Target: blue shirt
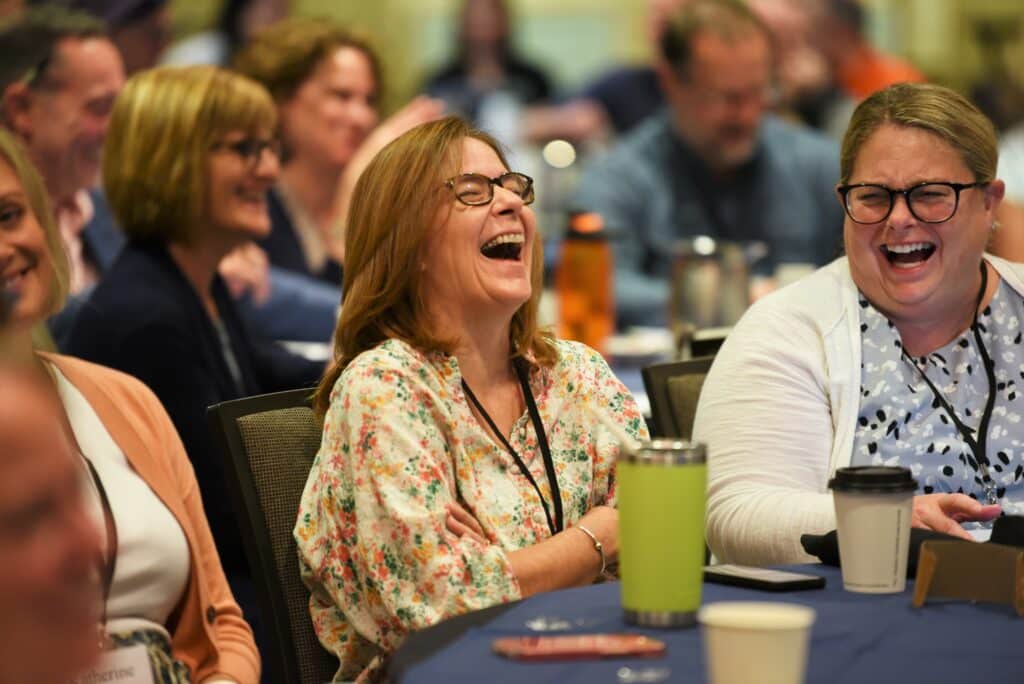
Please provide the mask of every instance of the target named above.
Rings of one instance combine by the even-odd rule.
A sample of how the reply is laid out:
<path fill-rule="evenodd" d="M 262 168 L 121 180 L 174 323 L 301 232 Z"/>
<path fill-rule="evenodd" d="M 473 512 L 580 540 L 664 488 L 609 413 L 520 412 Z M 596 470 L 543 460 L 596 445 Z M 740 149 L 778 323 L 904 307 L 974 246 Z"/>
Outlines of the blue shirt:
<path fill-rule="evenodd" d="M 585 170 L 573 205 L 576 209 L 600 212 L 610 232 L 615 258 L 615 294 L 620 325 L 656 325 L 665 323 L 673 243 L 683 237 L 705 235 L 731 241 L 764 241 L 771 252 L 760 268 L 770 273 L 778 262 L 825 264 L 838 255 L 844 214 L 833 189 L 839 175 L 838 149 L 833 140 L 773 116 L 763 118 L 755 155 L 725 181 L 716 179 L 703 161 L 679 137 L 672 126 L 670 110 L 661 110 L 624 137 L 616 147 Z"/>
<path fill-rule="evenodd" d="M 990 388 L 976 339 L 968 328 L 952 341 L 924 357 L 910 359 L 903 355 L 898 330 L 861 295 L 862 318 L 861 333 L 862 360 L 861 395 L 852 460 L 852 465 L 896 465 L 909 468 L 918 483 L 918 494 L 961 492 L 986 503 L 985 481 L 990 479 L 1006 515 L 1024 515 L 1024 387 L 1020 386 L 1024 364 L 1024 335 L 1020 329 L 1024 317 L 1024 300 L 1002 280 L 992 300 L 978 315 L 981 340 L 995 367 L 996 392 L 984 457 L 987 463 L 979 464 L 975 454 L 921 375 L 926 375 L 964 425 L 974 434 L 978 433 Z"/>

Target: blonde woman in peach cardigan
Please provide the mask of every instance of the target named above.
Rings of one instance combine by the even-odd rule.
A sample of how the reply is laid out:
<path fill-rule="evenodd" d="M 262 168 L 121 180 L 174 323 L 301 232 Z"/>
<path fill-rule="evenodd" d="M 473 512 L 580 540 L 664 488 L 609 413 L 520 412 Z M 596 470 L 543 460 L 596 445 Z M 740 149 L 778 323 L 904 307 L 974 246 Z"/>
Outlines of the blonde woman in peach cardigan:
<path fill-rule="evenodd" d="M 12 136 L 0 129 L 0 284 L 11 305 L 6 351 L 32 365 L 47 382 L 64 408 L 60 427 L 80 454 L 88 506 L 104 539 L 103 562 L 98 564 L 105 594 L 102 623 L 110 652 L 144 648 L 157 682 L 189 682 L 254 684 L 259 681 L 260 663 L 251 630 L 229 590 L 209 529 L 193 471 L 177 433 L 159 401 L 144 385 L 130 376 L 70 357 L 34 353 L 31 329 L 60 307 L 67 287 L 67 265 L 41 180 Z"/>

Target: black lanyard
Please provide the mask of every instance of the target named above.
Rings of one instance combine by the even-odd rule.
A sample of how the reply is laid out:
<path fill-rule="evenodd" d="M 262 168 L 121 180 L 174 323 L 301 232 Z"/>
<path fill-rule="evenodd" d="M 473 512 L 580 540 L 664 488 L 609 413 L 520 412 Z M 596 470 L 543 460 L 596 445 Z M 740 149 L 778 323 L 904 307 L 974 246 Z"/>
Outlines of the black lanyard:
<path fill-rule="evenodd" d="M 983 342 L 978 321 L 978 314 L 987 285 L 987 270 L 983 260 L 981 267 L 981 285 L 977 298 L 974 318 L 971 329 L 985 369 L 988 383 L 988 394 L 976 438 L 972 429 L 962 422 L 944 396 L 937 388 L 901 345 L 902 355 L 918 373 L 932 391 L 935 400 L 944 410 L 972 452 L 983 482 L 987 504 L 994 504 L 998 502 L 997 487 L 990 474 L 987 465 L 986 446 L 988 430 L 996 395 L 996 382 L 994 365 Z"/>
<path fill-rule="evenodd" d="M 564 530 L 563 517 L 563 510 L 559 486 L 545 431 L 529 384 L 528 373 L 524 360 L 520 357 L 514 360 L 513 365 L 519 380 L 543 458 L 554 505 L 554 519 L 552 517 L 550 509 L 535 479 L 525 463 L 495 424 L 489 414 L 476 397 L 464 379 L 462 381 L 463 390 L 514 460 L 521 471 L 536 491 L 546 515 L 548 525 L 552 535 Z"/>
<path fill-rule="evenodd" d="M 87 458 L 83 457 L 86 463 L 99 495 L 104 517 L 107 540 L 107 549 L 106 554 L 100 554 L 97 561 L 97 566 L 100 571 L 102 583 L 102 597 L 103 601 L 101 619 L 101 630 L 105 626 L 107 617 L 107 605 L 112 585 L 116 564 L 118 541 L 116 526 L 108 496 L 105 488 L 92 462 Z M 104 641 L 104 636 L 101 632 L 101 643 Z"/>

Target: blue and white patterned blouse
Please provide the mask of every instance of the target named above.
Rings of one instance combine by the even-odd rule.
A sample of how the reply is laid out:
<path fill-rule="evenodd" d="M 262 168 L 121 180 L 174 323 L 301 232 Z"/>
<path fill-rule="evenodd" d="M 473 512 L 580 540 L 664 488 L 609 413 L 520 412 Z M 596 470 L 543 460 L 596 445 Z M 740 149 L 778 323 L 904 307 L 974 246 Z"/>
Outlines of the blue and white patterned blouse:
<path fill-rule="evenodd" d="M 924 357 L 909 358 L 902 353 L 900 336 L 895 326 L 860 294 L 862 346 L 861 395 L 852 461 L 852 465 L 897 465 L 910 468 L 919 485 L 919 493 L 962 492 L 985 503 L 984 475 L 971 449 L 920 373 L 925 373 L 963 424 L 973 431 L 978 431 L 990 387 L 973 331 L 964 329 L 952 342 Z M 1005 515 L 1024 514 L 1024 355 L 1022 324 L 1024 320 L 1024 299 L 1001 280 L 992 301 L 978 315 L 982 340 L 995 367 L 996 397 L 988 431 L 987 468 Z"/>

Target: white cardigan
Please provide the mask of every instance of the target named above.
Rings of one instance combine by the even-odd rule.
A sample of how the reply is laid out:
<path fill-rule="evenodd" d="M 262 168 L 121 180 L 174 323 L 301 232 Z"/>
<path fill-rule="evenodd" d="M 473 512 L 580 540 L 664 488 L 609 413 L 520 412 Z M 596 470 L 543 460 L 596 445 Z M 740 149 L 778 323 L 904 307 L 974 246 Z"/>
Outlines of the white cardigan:
<path fill-rule="evenodd" d="M 857 291 L 844 256 L 796 283 L 758 301 L 744 315 L 721 348 L 703 386 L 695 420 L 693 439 L 708 444 L 709 464 L 706 533 L 711 549 L 719 561 L 761 565 L 816 561 L 803 551 L 799 538 L 802 533 L 822 534 L 836 527 L 833 506 L 827 483 L 836 469 L 850 464 L 859 404 L 861 352 L 860 311 Z M 1024 296 L 1024 267 L 986 254 L 986 258 L 1010 287 Z"/>

